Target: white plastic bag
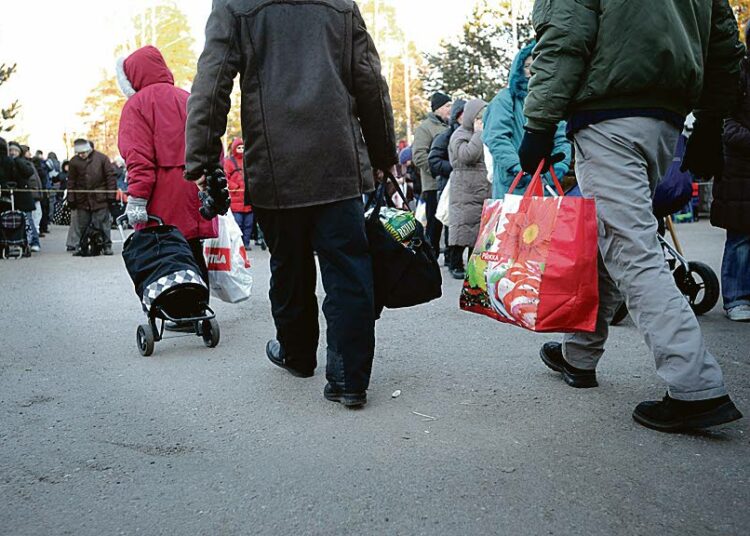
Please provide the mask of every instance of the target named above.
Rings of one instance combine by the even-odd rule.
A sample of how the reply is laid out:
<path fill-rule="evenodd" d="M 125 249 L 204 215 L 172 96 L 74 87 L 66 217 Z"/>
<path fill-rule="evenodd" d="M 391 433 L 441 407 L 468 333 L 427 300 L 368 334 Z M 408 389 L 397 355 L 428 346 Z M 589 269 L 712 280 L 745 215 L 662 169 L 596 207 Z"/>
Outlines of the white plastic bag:
<path fill-rule="evenodd" d="M 415 213 L 416 218 L 425 229 L 427 226 L 427 210 L 426 203 L 423 199 L 420 200 Z"/>
<path fill-rule="evenodd" d="M 250 272 L 250 265 L 244 245 L 242 233 L 230 210 L 227 215 L 218 217 L 219 229 L 218 238 L 204 241 L 204 252 L 209 272 L 209 284 L 211 295 L 225 302 L 235 304 L 250 299 L 253 281 Z"/>
<path fill-rule="evenodd" d="M 436 213 L 436 218 L 445 226 L 450 226 L 449 210 L 450 206 L 450 188 L 451 180 L 449 179 L 440 197 L 437 208 Z"/>

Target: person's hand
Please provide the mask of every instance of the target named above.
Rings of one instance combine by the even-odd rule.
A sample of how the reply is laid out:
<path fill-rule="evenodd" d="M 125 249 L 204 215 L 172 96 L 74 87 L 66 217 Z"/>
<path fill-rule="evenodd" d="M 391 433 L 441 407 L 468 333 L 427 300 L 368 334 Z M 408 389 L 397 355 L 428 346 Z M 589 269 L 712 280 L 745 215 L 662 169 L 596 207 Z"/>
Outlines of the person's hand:
<path fill-rule="evenodd" d="M 565 159 L 564 154 L 557 154 L 553 155 L 555 131 L 534 131 L 526 130 L 518 153 L 521 166 L 524 172 L 534 175 L 544 160 L 546 166 L 541 172 L 546 172 L 551 166 Z"/>
<path fill-rule="evenodd" d="M 701 116 L 696 119 L 693 131 L 688 140 L 681 168 L 681 172 L 690 172 L 701 178 L 708 179 L 715 177 L 720 177 L 723 173 L 724 162 L 723 153 L 723 121 L 720 117 L 712 116 Z"/>
<path fill-rule="evenodd" d="M 480 116 L 475 119 L 474 124 L 474 129 L 475 133 L 483 133 L 483 118 Z"/>
<path fill-rule="evenodd" d="M 394 177 L 398 176 L 397 175 L 397 170 L 396 166 L 392 166 L 389 170 L 381 170 L 379 169 L 375 171 L 375 177 L 376 183 L 380 183 L 385 182 L 387 174 L 389 174 Z"/>
<path fill-rule="evenodd" d="M 140 224 L 145 224 L 148 222 L 149 216 L 147 212 L 147 200 L 131 196 L 128 201 L 125 213 L 131 226 L 134 226 Z"/>
<path fill-rule="evenodd" d="M 198 179 L 195 183 L 197 187 L 198 187 L 201 192 L 205 192 L 207 188 L 207 181 L 205 175 Z"/>

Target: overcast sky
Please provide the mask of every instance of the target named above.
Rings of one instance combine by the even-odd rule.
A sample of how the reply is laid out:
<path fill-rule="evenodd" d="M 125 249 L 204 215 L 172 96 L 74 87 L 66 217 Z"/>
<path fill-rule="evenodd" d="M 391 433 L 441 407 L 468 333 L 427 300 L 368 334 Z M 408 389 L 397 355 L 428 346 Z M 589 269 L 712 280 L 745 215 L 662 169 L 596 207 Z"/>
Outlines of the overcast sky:
<path fill-rule="evenodd" d="M 98 82 L 103 74 L 113 75 L 113 48 L 123 40 L 133 14 L 146 5 L 151 5 L 153 0 L 25 0 L 0 16 L 0 63 L 18 63 L 19 69 L 10 81 L 0 88 L 0 104 L 6 105 L 18 97 L 24 110 L 14 135 L 30 134 L 31 149 L 54 150 L 64 155 L 62 136 L 65 130 L 77 135 L 80 127 L 77 115 L 87 94 Z M 441 38 L 457 34 L 475 0 L 394 0 L 404 29 L 423 51 L 434 49 Z M 212 0 L 179 0 L 178 4 L 189 16 L 199 53 L 203 43 L 203 31 Z"/>

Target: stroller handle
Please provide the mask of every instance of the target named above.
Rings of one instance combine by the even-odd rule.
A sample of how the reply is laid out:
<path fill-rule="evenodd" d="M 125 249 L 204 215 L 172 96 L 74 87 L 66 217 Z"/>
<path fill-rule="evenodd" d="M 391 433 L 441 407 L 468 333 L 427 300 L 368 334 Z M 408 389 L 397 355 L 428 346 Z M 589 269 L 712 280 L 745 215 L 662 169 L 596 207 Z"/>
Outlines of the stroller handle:
<path fill-rule="evenodd" d="M 154 222 L 158 224 L 163 226 L 164 224 L 163 220 L 157 216 L 149 215 L 148 220 L 150 222 Z M 128 218 L 127 214 L 123 214 L 114 221 L 118 224 L 118 226 L 122 225 Z"/>

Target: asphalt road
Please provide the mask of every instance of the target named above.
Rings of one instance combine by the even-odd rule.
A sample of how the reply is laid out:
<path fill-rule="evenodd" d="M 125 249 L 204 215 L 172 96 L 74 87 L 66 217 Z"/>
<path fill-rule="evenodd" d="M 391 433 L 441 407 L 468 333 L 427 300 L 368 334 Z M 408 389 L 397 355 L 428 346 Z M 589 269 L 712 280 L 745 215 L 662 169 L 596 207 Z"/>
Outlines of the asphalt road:
<path fill-rule="evenodd" d="M 378 348 L 368 407 L 352 412 L 322 399 L 323 370 L 309 380 L 294 379 L 265 361 L 264 344 L 274 335 L 268 300 L 268 254 L 254 251 L 256 286 L 254 298 L 238 306 L 218 305 L 223 339 L 219 349 L 209 350 L 195 337 L 162 342 L 151 359 L 138 356 L 134 333 L 143 316 L 120 257 L 81 259 L 64 254 L 64 229 L 55 228 L 40 256 L 20 261 L 0 261 L 0 534 L 5 535 L 462 535 L 746 535 L 750 533 L 750 419 L 696 435 L 665 435 L 639 427 L 630 417 L 635 404 L 665 393 L 642 339 L 630 323 L 613 331 L 608 353 L 600 366 L 600 389 L 572 390 L 540 363 L 537 350 L 547 339 L 457 310 L 458 282 L 447 281 L 443 300 L 423 307 L 387 314 L 378 326 Z M 736 403 L 750 416 L 750 325 L 731 324 L 717 309 L 701 320 L 709 345 L 720 359 Z M 690 258 L 720 265 L 723 235 L 702 223 L 678 227 Z"/>

